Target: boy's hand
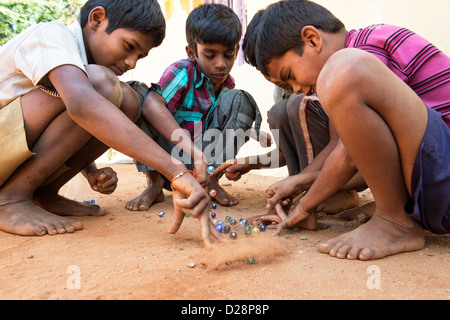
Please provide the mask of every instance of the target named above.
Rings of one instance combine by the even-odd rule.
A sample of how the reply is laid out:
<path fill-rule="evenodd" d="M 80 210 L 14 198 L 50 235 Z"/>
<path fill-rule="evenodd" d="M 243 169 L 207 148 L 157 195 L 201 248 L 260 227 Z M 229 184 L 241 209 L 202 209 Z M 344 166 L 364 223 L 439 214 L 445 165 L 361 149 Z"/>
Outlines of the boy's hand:
<path fill-rule="evenodd" d="M 272 235 L 279 235 L 284 228 L 300 227 L 309 230 L 317 230 L 318 228 L 317 219 L 317 215 L 314 213 L 308 212 L 303 209 L 300 201 L 297 206 L 292 210 L 287 217 L 280 222 L 277 226 L 277 230 Z M 281 215 L 285 214 L 284 211 Z"/>
<path fill-rule="evenodd" d="M 230 159 L 216 168 L 216 170 L 209 176 L 210 178 L 215 176 L 219 174 L 223 171 L 225 171 L 225 175 L 228 180 L 237 181 L 241 178 L 241 176 L 247 173 L 252 169 L 250 164 L 249 164 L 245 161 L 245 163 L 241 163 L 244 162 L 244 161 L 240 161 L 237 159 Z"/>
<path fill-rule="evenodd" d="M 113 169 L 109 167 L 98 169 L 94 171 L 87 172 L 87 180 L 93 190 L 99 192 L 103 194 L 110 194 L 114 192 L 117 186 L 118 180 L 117 173 Z"/>
<path fill-rule="evenodd" d="M 172 234 L 177 232 L 183 221 L 185 214 L 193 218 L 197 218 L 200 222 L 202 238 L 206 248 L 211 248 L 211 235 L 221 242 L 226 241 L 222 234 L 214 228 L 209 218 L 209 214 L 210 200 L 209 196 L 191 174 L 185 174 L 173 182 L 173 188 L 174 218 L 168 232 Z"/>
<path fill-rule="evenodd" d="M 284 206 L 288 205 L 290 200 L 303 192 L 297 185 L 294 181 L 296 180 L 294 175 L 284 179 L 270 186 L 266 193 L 267 206 L 266 206 L 268 210 L 274 209 L 276 204 L 280 202 Z"/>

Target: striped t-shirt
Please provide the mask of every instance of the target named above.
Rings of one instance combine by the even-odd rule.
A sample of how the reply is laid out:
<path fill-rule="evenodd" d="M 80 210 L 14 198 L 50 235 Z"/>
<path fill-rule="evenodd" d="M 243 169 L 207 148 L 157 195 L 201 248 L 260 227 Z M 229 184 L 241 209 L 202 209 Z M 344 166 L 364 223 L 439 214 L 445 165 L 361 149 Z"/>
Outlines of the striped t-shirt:
<path fill-rule="evenodd" d="M 195 62 L 191 62 L 188 58 L 176 62 L 169 66 L 164 72 L 161 78 L 157 84 L 152 84 L 152 89 L 159 93 L 166 101 L 169 110 L 181 128 L 187 130 L 190 134 L 193 141 L 197 141 L 202 136 L 205 129 L 210 115 L 213 110 L 220 95 L 235 87 L 234 80 L 230 74 L 221 85 L 221 90 L 218 96 L 216 97 L 213 86 L 209 78 L 203 73 Z M 196 124 L 201 124 L 201 131 L 196 128 Z"/>
<path fill-rule="evenodd" d="M 371 53 L 378 57 L 383 63 L 413 89 L 427 106 L 439 112 L 450 129 L 450 58 L 428 41 L 411 31 L 407 29 L 395 26 L 383 24 L 378 24 L 362 29 L 349 31 L 346 41 L 345 47 L 357 48 Z"/>

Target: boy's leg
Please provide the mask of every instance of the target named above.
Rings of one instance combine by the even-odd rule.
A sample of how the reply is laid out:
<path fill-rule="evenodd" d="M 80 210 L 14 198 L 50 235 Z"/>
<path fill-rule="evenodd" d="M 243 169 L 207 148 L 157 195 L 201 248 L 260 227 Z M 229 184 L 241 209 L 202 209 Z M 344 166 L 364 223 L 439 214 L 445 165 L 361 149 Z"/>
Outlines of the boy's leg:
<path fill-rule="evenodd" d="M 96 206 L 87 205 L 71 200 L 59 195 L 60 188 L 67 183 L 77 174 L 98 158 L 110 148 L 94 137 L 91 138 L 78 152 L 65 162 L 68 169 L 50 182 L 38 188 L 34 195 L 34 202 L 43 208 L 52 213 L 59 215 L 71 215 L 75 216 L 96 215 L 104 215 L 106 212 Z M 121 111 L 126 115 L 135 123 L 140 115 L 140 107 L 138 98 L 136 92 L 129 87 L 126 83 L 121 83 L 121 88 L 123 96 L 122 103 L 120 107 Z M 90 78 L 97 90 L 105 96 L 110 95 L 102 89 L 103 78 L 95 78 L 94 72 L 90 72 Z"/>
<path fill-rule="evenodd" d="M 417 221 L 405 214 L 404 205 L 410 191 L 412 170 L 426 129 L 428 116 L 426 108 L 421 100 L 405 83 L 389 70 L 373 55 L 357 49 L 345 49 L 332 56 L 320 74 L 317 87 L 322 104 L 333 122 L 350 156 L 372 191 L 376 204 L 376 209 L 370 221 L 355 230 L 331 240 L 326 244 L 319 246 L 320 251 L 341 258 L 368 260 L 422 248 L 424 244 L 423 231 Z M 334 184 L 340 183 L 338 179 L 318 179 L 312 189 L 301 199 L 302 208 L 307 211 L 317 203 L 317 190 L 331 190 Z M 335 172 L 323 172 L 322 178 L 332 175 L 340 175 Z"/>
<path fill-rule="evenodd" d="M 146 211 L 155 203 L 164 201 L 163 187 L 167 184 L 164 177 L 160 173 L 145 165 L 135 160 L 135 162 L 138 172 L 142 172 L 146 177 L 147 184 L 143 192 L 138 196 L 125 204 L 125 208 L 131 211 Z M 137 81 L 131 81 L 127 83 L 137 95 L 139 100 L 139 109 L 140 109 L 149 91 L 148 86 L 144 83 Z M 156 140 L 160 135 L 146 120 L 143 116 L 137 120 L 139 127 L 148 135 L 159 144 L 162 145 Z"/>
<path fill-rule="evenodd" d="M 230 90 L 221 96 L 218 101 L 210 123 L 208 129 L 218 130 L 221 134 L 221 141 L 211 141 L 207 139 L 202 141 L 202 148 L 209 165 L 217 166 L 229 159 L 235 158 L 241 147 L 249 139 L 253 122 L 255 122 L 255 129 L 259 131 L 261 122 L 261 118 L 258 107 L 252 96 L 243 90 Z M 216 190 L 216 195 L 212 198 L 222 205 L 227 206 L 237 205 L 240 201 L 231 195 L 219 185 L 219 180 L 222 175 L 218 175 L 210 181 L 210 189 Z M 206 133 L 203 137 L 208 136 Z"/>
<path fill-rule="evenodd" d="M 0 230 L 21 235 L 38 235 L 71 232 L 82 228 L 82 224 L 53 214 L 46 210 L 36 206 L 32 203 L 34 193 L 54 172 L 60 168 L 91 139 L 91 135 L 75 123 L 69 116 L 61 99 L 52 97 L 39 90 L 35 90 L 23 96 L 21 100 L 27 141 L 31 150 L 36 154 L 21 165 L 10 177 L 0 189 Z M 122 97 L 118 79 L 112 76 L 102 68 L 95 66 L 88 66 L 86 69 L 91 79 L 98 79 L 98 83 L 92 80 L 95 88 L 98 84 L 101 93 L 117 106 L 121 105 Z M 90 210 L 90 214 L 99 214 L 103 213 L 97 209 Z M 64 213 L 69 215 L 73 213 L 68 211 Z"/>

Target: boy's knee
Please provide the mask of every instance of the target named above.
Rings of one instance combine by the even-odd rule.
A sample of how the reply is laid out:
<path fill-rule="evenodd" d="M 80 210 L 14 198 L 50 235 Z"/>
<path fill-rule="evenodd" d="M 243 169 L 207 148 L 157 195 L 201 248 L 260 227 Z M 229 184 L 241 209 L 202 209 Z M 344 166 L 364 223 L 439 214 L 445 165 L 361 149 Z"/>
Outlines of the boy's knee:
<path fill-rule="evenodd" d="M 270 129 L 279 129 L 286 124 L 288 120 L 287 108 L 288 100 L 284 99 L 271 106 L 273 107 L 268 111 L 268 121 Z"/>
<path fill-rule="evenodd" d="M 103 66 L 97 65 L 86 65 L 86 71 L 91 83 L 97 92 L 107 99 L 112 103 L 118 107 L 120 107 L 122 103 L 123 96 L 122 91 L 121 84 L 119 80 L 115 74 L 109 69 Z"/>
<path fill-rule="evenodd" d="M 123 96 L 122 104 L 120 108 L 125 115 L 131 120 L 136 123 L 138 120 L 141 113 L 141 106 L 138 93 L 134 90 L 126 83 L 121 82 L 121 88 Z"/>

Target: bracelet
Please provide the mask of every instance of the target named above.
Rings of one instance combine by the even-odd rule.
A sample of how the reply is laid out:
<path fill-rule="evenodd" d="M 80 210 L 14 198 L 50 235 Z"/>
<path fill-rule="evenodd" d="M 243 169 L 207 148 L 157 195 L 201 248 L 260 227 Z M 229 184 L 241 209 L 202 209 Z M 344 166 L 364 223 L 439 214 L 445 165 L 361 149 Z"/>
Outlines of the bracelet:
<path fill-rule="evenodd" d="M 177 179 L 184 175 L 184 174 L 189 173 L 193 175 L 195 179 L 195 175 L 193 171 L 191 170 L 187 170 L 178 174 L 172 179 L 171 184 L 172 190 L 176 190 L 175 189 L 173 186 L 173 182 Z"/>

